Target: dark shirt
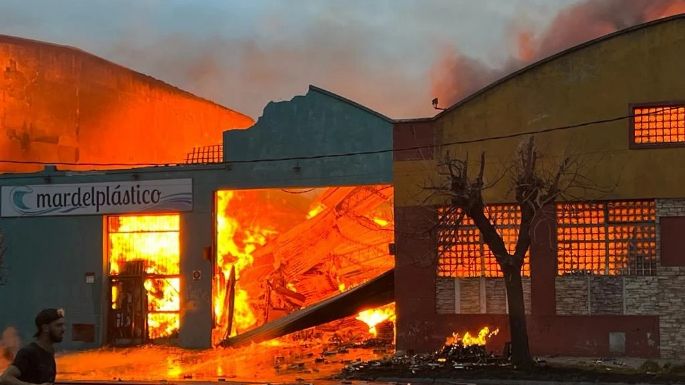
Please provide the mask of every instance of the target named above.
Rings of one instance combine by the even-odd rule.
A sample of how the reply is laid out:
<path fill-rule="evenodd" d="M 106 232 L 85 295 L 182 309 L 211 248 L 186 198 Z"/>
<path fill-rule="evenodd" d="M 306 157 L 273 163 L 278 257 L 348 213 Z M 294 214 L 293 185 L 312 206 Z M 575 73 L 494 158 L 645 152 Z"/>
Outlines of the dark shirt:
<path fill-rule="evenodd" d="M 25 382 L 39 384 L 48 382 L 54 383 L 56 375 L 56 365 L 53 353 L 46 351 L 36 343 L 33 342 L 19 350 L 14 359 L 12 365 L 18 368 L 21 373 L 18 379 Z"/>

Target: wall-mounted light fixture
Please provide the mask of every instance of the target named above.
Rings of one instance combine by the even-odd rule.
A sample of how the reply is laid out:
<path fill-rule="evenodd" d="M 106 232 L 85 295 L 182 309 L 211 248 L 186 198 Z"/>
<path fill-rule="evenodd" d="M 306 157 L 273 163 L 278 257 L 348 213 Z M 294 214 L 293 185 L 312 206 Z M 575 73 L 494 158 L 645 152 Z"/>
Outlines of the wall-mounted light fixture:
<path fill-rule="evenodd" d="M 432 100 L 432 104 L 434 109 L 443 111 L 447 109 L 445 108 L 438 107 L 438 105 L 439 101 L 437 97 Z"/>

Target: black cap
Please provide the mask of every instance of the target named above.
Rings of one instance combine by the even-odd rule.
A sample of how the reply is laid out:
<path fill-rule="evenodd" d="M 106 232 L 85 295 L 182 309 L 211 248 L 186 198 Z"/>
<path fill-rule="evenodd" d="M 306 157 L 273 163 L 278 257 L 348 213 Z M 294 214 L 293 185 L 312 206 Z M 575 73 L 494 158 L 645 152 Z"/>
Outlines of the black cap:
<path fill-rule="evenodd" d="M 35 322 L 37 329 L 37 331 L 34 337 L 40 335 L 42 325 L 49 324 L 59 319 L 64 317 L 64 313 L 63 309 L 48 308 L 40 311 L 36 317 Z"/>

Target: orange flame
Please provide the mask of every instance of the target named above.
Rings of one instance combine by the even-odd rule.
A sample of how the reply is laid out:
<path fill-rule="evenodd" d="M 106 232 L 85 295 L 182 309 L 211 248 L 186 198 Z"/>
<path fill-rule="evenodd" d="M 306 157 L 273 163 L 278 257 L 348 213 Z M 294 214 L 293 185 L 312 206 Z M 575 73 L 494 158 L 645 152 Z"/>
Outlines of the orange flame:
<path fill-rule="evenodd" d="M 149 313 L 147 318 L 148 322 L 148 329 L 149 337 L 152 339 L 160 338 L 168 336 L 179 330 L 180 326 L 179 314 L 161 313 Z"/>
<path fill-rule="evenodd" d="M 109 236 L 110 246 L 110 274 L 115 275 L 119 274 L 126 263 L 133 261 L 143 261 L 145 274 L 179 274 L 179 235 L 178 231 L 180 219 L 178 215 L 150 215 L 148 216 L 126 216 L 110 217 L 110 232 Z"/>
<path fill-rule="evenodd" d="M 307 219 L 310 219 L 316 216 L 327 208 L 326 207 L 323 203 L 318 203 L 312 208 L 308 211 L 307 215 Z"/>
<path fill-rule="evenodd" d="M 156 311 L 178 311 L 180 308 L 180 278 L 167 278 L 165 279 L 146 279 L 144 282 L 144 286 L 146 290 L 149 310 Z"/>
<path fill-rule="evenodd" d="M 461 342 L 464 346 L 481 345 L 485 345 L 488 339 L 495 335 L 499 334 L 499 327 L 491 332 L 489 326 L 484 326 L 476 335 L 472 335 L 467 330 L 461 338 L 459 333 L 455 332 L 449 337 L 447 337 L 445 344 L 448 345 L 452 345 Z"/>
<path fill-rule="evenodd" d="M 115 276 L 121 274 L 136 274 L 173 275 L 179 274 L 180 256 L 179 235 L 180 215 L 152 215 L 132 216 L 114 216 L 108 218 L 108 230 L 110 274 Z M 164 277 L 162 278 L 147 278 L 144 282 L 148 304 L 148 337 L 152 339 L 169 336 L 180 329 L 180 279 L 176 277 Z M 112 286 L 112 308 L 116 309 L 119 295 L 118 287 Z M 141 262 L 142 271 L 127 271 L 129 262 Z"/>
<path fill-rule="evenodd" d="M 389 222 L 390 221 L 380 218 L 376 218 L 378 217 L 374 218 L 373 217 L 373 221 L 378 225 L 382 227 L 384 227 L 388 226 Z"/>
<path fill-rule="evenodd" d="M 369 327 L 369 331 L 374 337 L 378 335 L 377 334 L 376 326 L 381 323 L 387 320 L 394 321 L 396 317 L 395 312 L 395 308 L 394 304 L 393 304 L 373 309 L 365 310 L 359 313 L 356 319 L 365 322 Z"/>
<path fill-rule="evenodd" d="M 112 301 L 111 308 L 113 309 L 117 309 L 118 297 L 118 288 L 117 286 L 113 286 L 111 287 Z"/>
<path fill-rule="evenodd" d="M 248 292 L 240 288 L 239 279 L 241 271 L 252 265 L 254 261 L 253 252 L 260 246 L 264 245 L 268 236 L 275 233 L 270 229 L 264 229 L 257 226 L 250 228 L 243 228 L 237 219 L 229 214 L 231 201 L 235 196 L 234 191 L 219 191 L 216 193 L 217 205 L 217 264 L 226 282 L 229 278 L 231 269 L 235 267 L 236 286 L 234 299 L 234 326 L 231 331 L 231 335 L 236 334 L 237 330 L 244 330 L 254 325 L 257 321 L 254 310 L 250 306 Z M 214 297 L 214 311 L 218 329 L 224 331 L 228 324 L 225 306 L 227 293 L 225 285 L 217 285 Z"/>

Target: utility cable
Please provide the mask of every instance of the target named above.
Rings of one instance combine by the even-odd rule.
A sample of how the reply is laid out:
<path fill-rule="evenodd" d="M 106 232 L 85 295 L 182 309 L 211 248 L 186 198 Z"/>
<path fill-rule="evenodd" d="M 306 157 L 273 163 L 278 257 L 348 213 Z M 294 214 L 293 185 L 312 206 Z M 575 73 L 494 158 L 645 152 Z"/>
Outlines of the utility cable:
<path fill-rule="evenodd" d="M 542 129 L 525 131 L 515 133 L 465 140 L 454 141 L 438 144 L 423 145 L 400 148 L 372 150 L 368 151 L 349 152 L 333 154 L 324 154 L 308 156 L 299 156 L 225 161 L 221 162 L 210 163 L 214 165 L 223 164 L 242 164 L 307 160 L 347 157 L 363 155 L 370 155 L 436 148 L 485 142 L 496 140 L 507 139 L 530 135 L 569 130 L 588 126 L 605 124 L 632 118 L 652 115 L 670 110 L 684 108 L 681 106 L 676 106 L 661 109 L 650 113 L 624 115 L 616 117 Z M 57 162 L 12 160 L 0 159 L 0 163 L 34 165 L 91 166 L 113 167 L 122 166 L 138 166 L 142 167 L 167 166 L 184 166 L 201 165 L 203 164 L 181 163 L 156 163 L 152 162 L 142 163 L 101 163 Z"/>

